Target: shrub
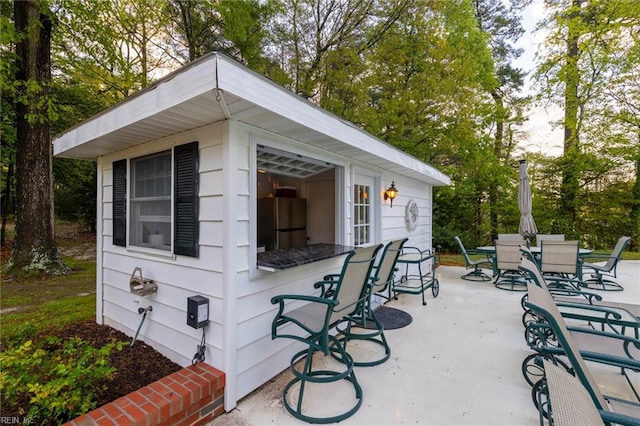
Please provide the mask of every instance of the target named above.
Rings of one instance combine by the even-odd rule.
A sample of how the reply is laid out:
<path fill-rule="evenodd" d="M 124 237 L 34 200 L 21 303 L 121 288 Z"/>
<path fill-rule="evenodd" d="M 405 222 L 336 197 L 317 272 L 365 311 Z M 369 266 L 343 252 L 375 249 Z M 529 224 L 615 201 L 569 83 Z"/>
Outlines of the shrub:
<path fill-rule="evenodd" d="M 96 406 L 96 398 L 100 390 L 105 388 L 115 369 L 109 365 L 109 355 L 114 348 L 122 349 L 122 343 L 109 343 L 100 348 L 94 348 L 86 341 L 76 338 L 62 340 L 56 337 L 50 337 L 37 344 L 32 340 L 27 340 L 18 345 L 12 346 L 0 353 L 0 390 L 2 394 L 3 412 L 10 407 L 14 414 L 30 418 L 41 424 L 63 423 L 85 413 Z"/>

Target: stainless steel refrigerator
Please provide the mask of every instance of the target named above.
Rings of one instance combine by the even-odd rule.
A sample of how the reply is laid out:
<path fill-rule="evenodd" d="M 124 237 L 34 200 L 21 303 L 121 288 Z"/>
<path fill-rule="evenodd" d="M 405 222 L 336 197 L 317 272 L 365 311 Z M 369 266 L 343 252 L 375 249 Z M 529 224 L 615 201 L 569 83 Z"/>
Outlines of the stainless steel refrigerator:
<path fill-rule="evenodd" d="M 307 242 L 306 217 L 306 199 L 283 197 L 277 197 L 273 198 L 264 198 L 258 199 L 257 212 L 258 210 L 258 225 L 257 229 L 258 245 L 265 247 L 265 250 L 272 250 L 305 246 Z"/>

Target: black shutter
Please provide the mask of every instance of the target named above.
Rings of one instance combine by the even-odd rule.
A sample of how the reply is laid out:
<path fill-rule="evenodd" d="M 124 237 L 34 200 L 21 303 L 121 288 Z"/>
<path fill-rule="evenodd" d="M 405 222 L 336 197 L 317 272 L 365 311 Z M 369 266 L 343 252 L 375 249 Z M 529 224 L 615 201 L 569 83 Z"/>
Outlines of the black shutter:
<path fill-rule="evenodd" d="M 175 198 L 174 211 L 175 215 L 174 242 L 174 253 L 198 258 L 198 232 L 199 228 L 198 219 L 198 141 L 174 147 L 175 175 Z"/>
<path fill-rule="evenodd" d="M 113 163 L 113 237 L 113 245 L 126 246 L 126 209 L 127 165 L 126 160 L 120 160 Z"/>

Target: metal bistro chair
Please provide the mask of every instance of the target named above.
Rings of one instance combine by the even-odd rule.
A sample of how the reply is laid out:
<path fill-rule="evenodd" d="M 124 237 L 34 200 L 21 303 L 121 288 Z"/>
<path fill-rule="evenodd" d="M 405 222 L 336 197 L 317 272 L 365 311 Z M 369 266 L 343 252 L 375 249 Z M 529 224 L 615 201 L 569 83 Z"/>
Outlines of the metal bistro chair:
<path fill-rule="evenodd" d="M 488 281 L 492 279 L 480 269 L 484 265 L 489 268 L 493 268 L 493 262 L 485 254 L 483 258 L 476 260 L 472 260 L 469 255 L 481 253 L 479 251 L 473 250 L 467 250 L 458 236 L 455 236 L 454 238 L 464 258 L 466 269 L 470 269 L 473 268 L 473 270 L 464 275 L 461 276 L 462 279 L 473 281 Z"/>
<path fill-rule="evenodd" d="M 520 250 L 520 246 L 525 246 L 526 242 L 522 239 L 518 240 L 496 240 L 495 243 L 496 260 L 495 265 L 496 270 L 495 275 L 494 285 L 498 288 L 511 291 L 526 291 L 526 281 L 524 276 L 519 269 L 520 262 L 522 255 Z"/>
<path fill-rule="evenodd" d="M 631 238 L 623 235 L 618 241 L 611 254 L 603 254 L 593 253 L 582 257 L 585 259 L 606 260 L 605 265 L 600 265 L 590 262 L 584 262 L 582 266 L 583 268 L 583 275 L 590 274 L 591 278 L 584 281 L 586 287 L 593 290 L 616 291 L 622 291 L 623 287 L 612 279 L 617 277 L 617 265 L 621 260 L 621 256 L 624 249 L 631 239 Z"/>
<path fill-rule="evenodd" d="M 563 234 L 536 234 L 536 244 L 537 246 L 541 246 L 542 242 L 545 241 L 565 241 L 565 235 Z"/>
<path fill-rule="evenodd" d="M 586 389 L 605 423 L 609 423 L 629 425 L 640 425 L 640 405 L 637 401 L 603 394 L 598 383 L 588 367 L 583 356 L 556 307 L 551 296 L 535 284 L 530 284 L 529 289 L 531 297 L 527 304 L 536 314 L 545 319 L 556 337 L 558 342 L 570 364 L 572 372 Z M 538 393 L 545 388 L 541 380 L 532 390 L 537 405 L 539 401 L 549 398 L 542 398 Z M 554 413 L 552 406 L 550 412 Z M 551 399 L 551 405 L 553 405 L 553 399 Z M 535 292 L 535 297 L 531 294 Z M 572 424 L 581 424 L 577 422 Z"/>
<path fill-rule="evenodd" d="M 541 240 L 540 266 L 540 270 L 551 286 L 556 286 L 562 288 L 568 287 L 577 290 L 579 286 L 582 275 L 582 270 L 581 261 L 579 257 L 579 241 L 565 241 Z"/>
<path fill-rule="evenodd" d="M 328 332 L 344 318 L 352 315 L 360 309 L 368 296 L 368 283 L 375 258 L 382 244 L 358 249 L 347 254 L 339 279 L 321 281 L 314 284 L 314 288 L 321 288 L 320 296 L 286 294 L 273 297 L 271 303 L 280 305 L 272 324 L 272 339 L 281 337 L 293 339 L 304 343 L 309 347 L 295 354 L 291 360 L 291 370 L 295 377 L 284 387 L 283 400 L 285 407 L 290 414 L 297 418 L 310 423 L 329 423 L 341 421 L 353 415 L 362 404 L 362 389 L 356 378 L 353 360 L 337 337 Z M 310 403 L 304 403 L 305 387 L 309 384 L 330 384 L 344 379 L 352 384 L 356 400 L 346 409 L 339 408 L 340 413 L 324 416 L 312 415 L 309 410 Z M 335 352 L 334 358 L 338 359 L 343 365 L 340 371 L 313 368 L 313 357 L 317 351 L 325 356 Z M 310 302 L 292 310 L 284 311 L 288 305 L 285 301 Z M 295 405 L 289 399 L 291 388 L 299 382 L 299 387 Z M 302 370 L 296 369 L 296 364 L 306 356 Z M 320 399 L 312 404 L 323 406 L 324 401 Z"/>
<path fill-rule="evenodd" d="M 553 332 L 546 323 L 547 321 L 530 308 L 529 303 L 540 304 L 540 291 L 530 287 L 536 287 L 553 299 L 558 316 L 571 323 L 567 327 L 583 356 L 588 361 L 618 367 L 634 392 L 637 386 L 633 386 L 634 374 L 640 373 L 640 341 L 637 334 L 640 329 L 640 321 L 628 311 L 621 307 L 600 306 L 581 303 L 559 301 L 556 297 L 557 291 L 567 292 L 567 290 L 551 289 L 547 287 L 546 282 L 536 264 L 529 259 L 523 258 L 519 268 L 529 275 L 527 298 L 523 299 L 524 313 L 522 319 L 525 330 L 525 340 L 534 353 L 526 357 L 522 363 L 522 373 L 529 384 L 533 386 L 540 377 L 540 368 L 535 361 L 538 356 L 553 357 L 557 363 L 569 369 L 564 360 L 564 352 Z M 601 330 L 595 328 L 599 325 Z"/>
<path fill-rule="evenodd" d="M 346 351 L 349 341 L 366 341 L 375 343 L 384 347 L 384 354 L 379 358 L 367 361 L 354 359 L 354 365 L 359 367 L 366 366 L 375 366 L 383 363 L 390 358 L 391 350 L 384 335 L 384 326 L 376 316 L 371 304 L 372 296 L 376 294 L 388 300 L 390 296 L 390 287 L 393 282 L 398 258 L 404 245 L 409 240 L 406 238 L 388 242 L 383 250 L 379 263 L 373 267 L 373 275 L 368 287 L 368 294 L 365 301 L 353 314 L 344 318 L 342 322 L 336 325 L 336 330 L 343 335 L 339 339 Z M 333 278 L 336 276 L 327 276 L 324 280 Z M 389 296 L 384 295 L 385 290 L 389 292 Z"/>

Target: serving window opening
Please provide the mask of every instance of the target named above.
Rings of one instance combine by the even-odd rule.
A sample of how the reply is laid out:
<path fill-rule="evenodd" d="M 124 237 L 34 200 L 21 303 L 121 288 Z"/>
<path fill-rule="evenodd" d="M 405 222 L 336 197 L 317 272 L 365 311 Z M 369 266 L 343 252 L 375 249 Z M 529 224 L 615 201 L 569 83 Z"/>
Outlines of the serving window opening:
<path fill-rule="evenodd" d="M 336 176 L 339 166 L 328 162 L 274 148 L 258 145 L 256 158 L 257 172 L 257 253 L 277 250 L 303 247 L 315 244 L 336 244 L 336 222 L 335 218 L 336 192 Z"/>

